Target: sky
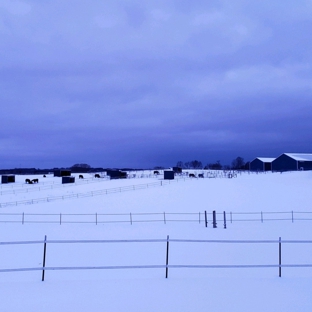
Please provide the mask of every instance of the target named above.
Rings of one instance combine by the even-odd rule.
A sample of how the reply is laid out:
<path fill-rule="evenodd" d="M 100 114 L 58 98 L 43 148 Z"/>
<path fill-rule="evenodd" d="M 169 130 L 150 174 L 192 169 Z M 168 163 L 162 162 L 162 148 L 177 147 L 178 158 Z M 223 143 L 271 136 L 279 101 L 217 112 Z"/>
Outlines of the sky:
<path fill-rule="evenodd" d="M 68 167 L 78 163 L 86 163 L 94 167 L 123 167 L 146 168 L 174 166 L 179 161 L 200 160 L 204 165 L 218 161 L 225 165 L 239 156 L 249 161 L 257 157 L 277 157 L 283 153 L 310 153 L 312 138 L 311 126 L 312 108 L 312 43 L 311 39 L 312 19 L 312 0 L 289 1 L 201 0 L 159 0 L 155 1 L 127 0 L 86 1 L 80 0 L 0 0 L 0 87 L 1 119 L 0 136 L 0 168 L 34 167 L 39 168 Z"/>

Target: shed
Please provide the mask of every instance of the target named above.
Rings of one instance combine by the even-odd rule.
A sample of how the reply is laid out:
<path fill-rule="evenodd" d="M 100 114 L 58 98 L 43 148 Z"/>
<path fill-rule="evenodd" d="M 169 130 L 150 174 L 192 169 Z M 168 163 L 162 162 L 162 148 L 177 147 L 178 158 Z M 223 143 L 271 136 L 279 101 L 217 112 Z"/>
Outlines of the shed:
<path fill-rule="evenodd" d="M 249 170 L 252 171 L 271 171 L 272 169 L 272 162 L 276 159 L 274 158 L 262 157 L 258 157 L 249 163 Z"/>
<path fill-rule="evenodd" d="M 174 167 L 172 168 L 174 172 L 175 173 L 182 173 L 182 168 L 180 167 Z"/>
<path fill-rule="evenodd" d="M 123 179 L 127 178 L 127 172 L 122 171 L 118 170 L 107 170 L 107 175 L 110 176 L 110 179 Z"/>
<path fill-rule="evenodd" d="M 312 154 L 290 153 L 284 153 L 275 159 L 272 163 L 272 171 L 288 171 L 307 170 L 312 170 Z"/>
<path fill-rule="evenodd" d="M 174 178 L 174 171 L 165 170 L 164 173 L 164 179 L 167 180 L 173 180 Z"/>
<path fill-rule="evenodd" d="M 75 177 L 69 176 L 63 176 L 62 179 L 62 184 L 73 183 L 75 183 Z"/>
<path fill-rule="evenodd" d="M 2 175 L 1 179 L 1 183 L 4 184 L 11 183 L 15 183 L 15 175 Z"/>
<path fill-rule="evenodd" d="M 62 170 L 58 170 L 54 171 L 54 176 L 58 177 L 71 176 L 71 170 L 66 170 L 60 169 Z"/>

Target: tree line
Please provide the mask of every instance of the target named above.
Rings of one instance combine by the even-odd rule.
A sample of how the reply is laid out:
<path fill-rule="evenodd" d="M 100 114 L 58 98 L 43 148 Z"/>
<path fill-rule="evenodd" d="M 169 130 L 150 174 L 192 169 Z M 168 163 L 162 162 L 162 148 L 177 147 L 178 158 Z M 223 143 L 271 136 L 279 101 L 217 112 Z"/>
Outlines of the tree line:
<path fill-rule="evenodd" d="M 223 170 L 221 169 L 228 170 L 232 169 L 239 170 L 248 169 L 249 162 L 245 163 L 244 158 L 241 157 L 237 157 L 232 161 L 231 165 L 222 165 L 220 161 L 218 159 L 217 161 L 212 163 L 207 163 L 205 166 L 201 161 L 197 160 L 194 160 L 185 162 L 179 161 L 177 162 L 176 166 L 185 169 L 204 169 Z"/>

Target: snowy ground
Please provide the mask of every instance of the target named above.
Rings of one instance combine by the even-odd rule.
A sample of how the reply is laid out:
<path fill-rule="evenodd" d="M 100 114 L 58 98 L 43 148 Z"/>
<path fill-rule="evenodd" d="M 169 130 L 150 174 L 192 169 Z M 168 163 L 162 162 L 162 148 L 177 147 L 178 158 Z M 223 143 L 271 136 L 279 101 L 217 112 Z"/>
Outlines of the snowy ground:
<path fill-rule="evenodd" d="M 167 280 L 164 268 L 156 269 L 45 271 L 45 281 L 41 282 L 41 271 L 0 273 L 1 311 L 88 311 L 228 311 L 311 311 L 312 305 L 310 290 L 312 279 L 312 268 L 282 268 L 282 278 L 278 277 L 278 268 L 208 269 L 182 268 L 170 268 Z M 297 172 L 293 173 L 241 174 L 236 178 L 186 179 L 182 178 L 167 185 L 103 195 L 0 208 L 0 222 L 5 214 L 91 214 L 170 213 L 202 213 L 207 210 L 210 220 L 212 211 L 223 212 L 291 212 L 311 212 L 312 193 L 310 189 L 312 172 Z M 213 229 L 210 221 L 205 228 L 204 222 L 173 222 L 107 223 L 103 224 L 87 223 L 65 224 L 51 223 L 0 223 L 1 242 L 33 240 L 42 240 L 46 234 L 49 240 L 101 240 L 166 239 L 168 234 L 170 239 L 211 240 L 279 240 L 312 240 L 311 221 L 262 221 L 258 222 L 227 222 L 227 230 L 220 221 L 217 229 Z M 166 258 L 166 242 L 153 243 L 81 244 L 48 244 L 46 267 L 63 266 L 164 265 Z M 278 264 L 278 243 L 264 244 L 188 243 L 170 242 L 169 264 Z M 160 182 L 162 178 L 148 177 L 112 181 L 101 179 L 96 181 L 86 174 L 83 182 L 77 178 L 74 185 L 62 186 L 59 178 L 51 176 L 39 177 L 39 184 L 25 185 L 25 179 L 34 177 L 16 176 L 16 184 L 1 185 L 0 203 L 85 193 L 98 190 Z M 0 269 L 42 266 L 43 244 L 30 245 L 1 245 Z M 286 244 L 282 245 L 282 263 L 287 264 L 312 264 L 311 244 Z"/>

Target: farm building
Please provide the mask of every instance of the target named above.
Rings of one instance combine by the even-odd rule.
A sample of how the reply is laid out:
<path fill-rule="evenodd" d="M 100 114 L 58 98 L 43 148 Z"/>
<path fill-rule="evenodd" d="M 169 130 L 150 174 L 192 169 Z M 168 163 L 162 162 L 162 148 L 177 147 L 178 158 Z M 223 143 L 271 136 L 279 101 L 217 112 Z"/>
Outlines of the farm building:
<path fill-rule="evenodd" d="M 57 170 L 55 171 L 54 172 L 54 176 L 58 177 L 71 176 L 71 171 L 69 170 Z"/>
<path fill-rule="evenodd" d="M 15 175 L 2 175 L 1 179 L 1 183 L 3 184 L 10 183 L 15 183 Z"/>
<path fill-rule="evenodd" d="M 180 167 L 174 167 L 172 168 L 174 172 L 175 173 L 182 173 L 182 168 Z"/>
<path fill-rule="evenodd" d="M 62 184 L 73 183 L 75 183 L 75 177 L 69 176 L 63 176 L 62 179 Z"/>
<path fill-rule="evenodd" d="M 118 170 L 107 170 L 107 175 L 110 176 L 110 179 L 123 179 L 127 178 L 127 172 L 122 171 Z"/>
<path fill-rule="evenodd" d="M 275 158 L 268 158 L 262 157 L 258 157 L 251 161 L 249 165 L 249 170 L 252 171 L 271 171 L 272 169 L 272 163 Z"/>
<path fill-rule="evenodd" d="M 164 173 L 164 179 L 167 180 L 173 180 L 174 178 L 174 171 L 169 170 L 165 170 Z"/>
<path fill-rule="evenodd" d="M 312 170 L 312 154 L 289 153 L 288 153 L 284 153 L 275 159 L 272 163 L 272 171 L 288 171 L 307 170 Z"/>

